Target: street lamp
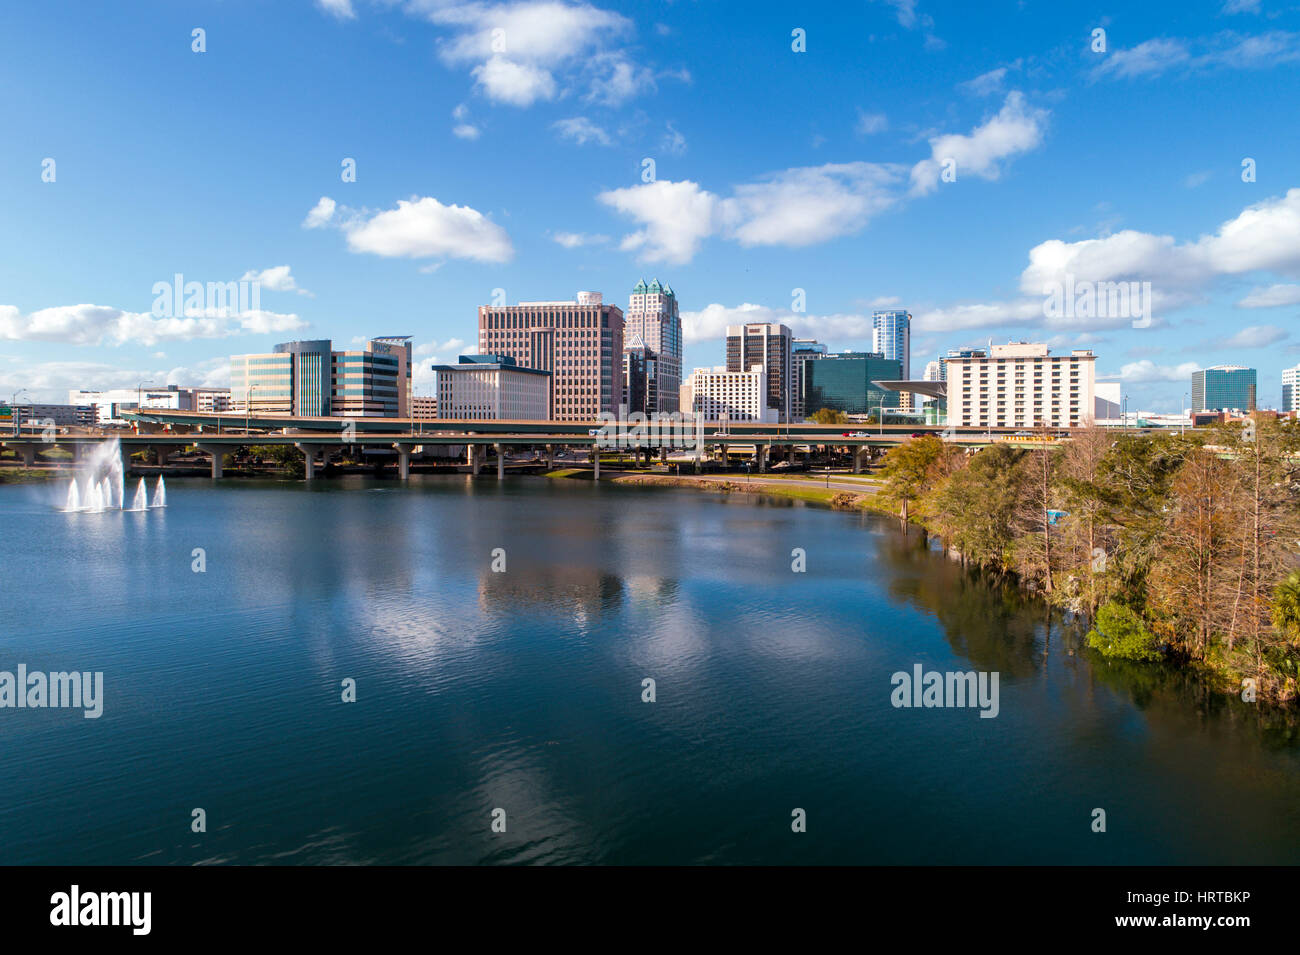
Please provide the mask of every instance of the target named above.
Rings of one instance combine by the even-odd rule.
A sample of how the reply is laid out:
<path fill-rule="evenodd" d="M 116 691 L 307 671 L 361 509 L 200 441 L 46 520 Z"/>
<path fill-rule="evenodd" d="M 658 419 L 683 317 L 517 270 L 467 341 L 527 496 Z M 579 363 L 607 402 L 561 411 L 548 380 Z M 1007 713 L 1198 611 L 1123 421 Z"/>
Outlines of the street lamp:
<path fill-rule="evenodd" d="M 27 393 L 27 389 L 21 388 L 13 393 L 10 404 L 10 410 L 13 417 L 14 433 L 14 437 L 21 437 L 21 428 L 20 417 L 16 402 L 19 395 Z"/>
<path fill-rule="evenodd" d="M 139 381 L 137 388 L 137 416 L 134 425 L 136 433 L 139 434 L 139 428 L 140 420 L 139 416 L 143 408 L 142 391 L 144 384 L 154 385 L 152 380 Z"/>
<path fill-rule="evenodd" d="M 1180 408 L 1180 417 L 1182 418 L 1181 427 L 1181 434 L 1185 435 L 1187 421 L 1190 416 L 1190 409 L 1184 416 L 1183 412 L 1187 407 L 1189 395 L 1186 391 L 1183 395 L 1183 407 Z"/>
<path fill-rule="evenodd" d="M 256 384 L 249 384 L 246 388 L 246 424 L 245 435 L 249 434 L 251 430 L 251 413 L 252 395 L 256 388 Z"/>

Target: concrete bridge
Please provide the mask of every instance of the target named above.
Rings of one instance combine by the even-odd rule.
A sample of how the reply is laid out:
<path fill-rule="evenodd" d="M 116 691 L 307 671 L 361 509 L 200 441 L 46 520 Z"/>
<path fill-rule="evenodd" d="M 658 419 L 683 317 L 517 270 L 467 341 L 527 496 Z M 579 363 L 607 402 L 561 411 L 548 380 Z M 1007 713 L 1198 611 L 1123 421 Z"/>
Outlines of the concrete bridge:
<path fill-rule="evenodd" d="M 733 453 L 756 459 L 761 474 L 776 455 L 790 456 L 817 446 L 848 447 L 855 473 L 860 473 L 863 463 L 880 451 L 910 439 L 916 426 L 876 426 L 866 431 L 850 425 L 728 423 L 722 431 L 716 422 L 684 435 L 669 435 L 638 447 L 622 426 L 611 434 L 596 434 L 603 422 L 420 420 L 381 418 L 295 418 L 146 410 L 125 413 L 136 419 L 136 432 L 0 437 L 0 446 L 19 451 L 27 468 L 34 465 L 37 452 L 60 446 L 79 456 L 85 448 L 114 440 L 120 441 L 124 472 L 130 470 L 132 453 L 154 449 L 163 463 L 168 455 L 193 447 L 210 458 L 212 478 L 221 478 L 225 454 L 246 446 L 291 445 L 304 455 L 305 477 L 312 481 L 321 454 L 342 447 L 394 452 L 400 479 L 409 478 L 411 453 L 428 446 L 464 446 L 471 474 L 479 475 L 490 450 L 495 451 L 497 477 L 505 477 L 505 452 L 512 448 L 544 448 L 549 466 L 554 467 L 557 448 L 588 451 L 595 474 L 599 477 L 600 453 L 627 453 L 648 466 L 655 455 L 665 464 L 671 452 L 685 453 L 699 461 L 718 453 L 725 459 Z M 1016 437 L 1009 429 L 954 429 L 944 439 L 974 449 L 998 441 L 1034 444 L 1039 438 Z"/>

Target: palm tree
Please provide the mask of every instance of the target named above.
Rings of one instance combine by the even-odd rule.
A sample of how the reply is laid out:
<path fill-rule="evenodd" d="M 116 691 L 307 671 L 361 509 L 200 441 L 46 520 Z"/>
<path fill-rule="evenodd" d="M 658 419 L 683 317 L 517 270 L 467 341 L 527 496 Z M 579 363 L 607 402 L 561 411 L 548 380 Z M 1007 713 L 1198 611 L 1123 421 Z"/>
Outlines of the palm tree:
<path fill-rule="evenodd" d="M 1275 590 L 1271 608 L 1275 628 L 1290 642 L 1300 641 L 1300 571 L 1294 571 L 1278 584 Z"/>

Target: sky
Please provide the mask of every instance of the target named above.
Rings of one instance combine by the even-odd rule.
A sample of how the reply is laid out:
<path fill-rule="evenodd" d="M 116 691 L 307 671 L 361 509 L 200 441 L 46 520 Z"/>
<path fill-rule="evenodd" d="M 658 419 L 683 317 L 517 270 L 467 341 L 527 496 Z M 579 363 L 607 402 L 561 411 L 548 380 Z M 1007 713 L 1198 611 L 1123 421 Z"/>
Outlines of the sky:
<path fill-rule="evenodd" d="M 1129 408 L 1172 412 L 1184 407 L 1192 370 L 1222 363 L 1258 367 L 1260 405 L 1279 404 L 1281 370 L 1300 361 L 1300 6 L 1278 0 L 1118 3 L 877 0 L 820 3 L 618 2 L 411 0 L 49 0 L 0 6 L 0 397 L 64 402 L 69 388 L 228 384 L 228 357 L 297 338 L 332 338 L 339 349 L 383 334 L 414 336 L 417 394 L 430 394 L 432 364 L 475 350 L 477 305 L 566 298 L 589 289 L 624 307 L 639 277 L 671 283 L 682 307 L 686 369 L 721 363 L 727 323 L 777 320 L 838 350 L 869 350 L 872 309 L 902 307 L 913 313 L 912 375 L 946 349 L 1018 340 L 1095 350 L 1099 380 L 1121 381 Z M 1050 308 L 1053 290 L 1087 290 L 1130 281 L 1149 310 Z M 229 305 L 175 301 L 176 275 L 186 283 L 256 283 L 258 299 Z"/>

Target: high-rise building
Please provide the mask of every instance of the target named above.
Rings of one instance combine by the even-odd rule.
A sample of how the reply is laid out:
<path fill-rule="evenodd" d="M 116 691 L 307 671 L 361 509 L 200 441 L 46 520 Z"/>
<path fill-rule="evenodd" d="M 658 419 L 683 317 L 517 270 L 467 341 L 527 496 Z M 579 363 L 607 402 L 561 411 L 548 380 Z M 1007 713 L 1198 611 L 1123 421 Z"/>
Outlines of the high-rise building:
<path fill-rule="evenodd" d="M 794 373 L 792 357 L 792 333 L 787 326 L 780 324 L 754 323 L 727 327 L 726 356 L 726 371 L 736 373 L 748 373 L 756 366 L 761 366 L 764 376 L 767 407 L 775 413 L 775 421 L 790 421 L 794 388 Z"/>
<path fill-rule="evenodd" d="M 947 381 L 947 361 L 954 358 L 972 358 L 987 357 L 987 352 L 983 349 L 969 348 L 967 349 L 950 349 L 945 356 L 940 356 L 937 360 L 939 371 L 937 381 Z"/>
<path fill-rule="evenodd" d="M 409 417 L 410 340 L 405 336 L 369 340 L 364 350 L 334 352 L 330 340 L 299 341 L 276 344 L 271 352 L 231 356 L 230 410 L 262 415 Z"/>
<path fill-rule="evenodd" d="M 873 339 L 872 350 L 887 359 L 899 361 L 902 371 L 901 378 L 908 380 L 911 376 L 910 353 L 910 330 L 911 314 L 905 310 L 876 310 L 873 314 Z M 912 395 L 905 392 L 900 394 L 900 410 L 910 412 L 912 408 Z"/>
<path fill-rule="evenodd" d="M 1095 357 L 1090 350 L 1074 350 L 1068 355 L 1052 356 L 1046 344 L 1015 342 L 992 346 L 990 355 L 979 354 L 966 357 L 949 357 L 944 361 L 947 378 L 947 421 L 950 426 L 1031 429 L 1038 426 L 1064 428 L 1082 426 L 1095 412 Z"/>
<path fill-rule="evenodd" d="M 656 370 L 659 380 L 658 405 L 645 411 L 673 412 L 678 410 L 679 392 L 682 376 L 682 330 L 677 298 L 669 285 L 660 283 L 657 278 L 648 285 L 642 278 L 632 290 L 625 318 L 624 336 L 627 342 L 638 336 L 644 346 L 656 355 Z"/>
<path fill-rule="evenodd" d="M 634 334 L 626 342 L 623 351 L 623 389 L 622 404 L 629 413 L 651 414 L 661 409 L 662 405 L 659 359 L 654 351 L 646 346 L 639 336 Z M 672 401 L 673 409 L 677 409 L 678 401 Z M 680 392 L 679 382 L 674 389 Z"/>
<path fill-rule="evenodd" d="M 520 366 L 510 355 L 461 355 L 457 365 L 433 365 L 437 378 L 437 418 L 459 420 L 544 420 L 548 417 L 550 398 L 550 373 Z"/>
<path fill-rule="evenodd" d="M 1220 365 L 1193 372 L 1191 378 L 1192 411 L 1250 411 L 1255 409 L 1257 377 L 1256 369 L 1232 365 Z"/>
<path fill-rule="evenodd" d="M 801 367 L 803 382 L 802 387 L 809 415 L 825 408 L 857 416 L 901 409 L 900 393 L 877 386 L 874 381 L 896 381 L 901 379 L 901 363 L 874 353 L 846 353 L 827 355 L 818 360 L 805 362 Z"/>
<path fill-rule="evenodd" d="M 1300 364 L 1292 368 L 1284 369 L 1282 373 L 1282 402 L 1280 411 L 1300 411 Z"/>
<path fill-rule="evenodd" d="M 777 411 L 769 404 L 768 375 L 761 363 L 757 363 L 748 371 L 732 371 L 720 366 L 711 369 L 696 368 L 680 388 L 680 411 L 685 414 L 700 414 L 707 421 L 740 421 L 778 423 Z"/>
<path fill-rule="evenodd" d="M 803 388 L 802 366 L 807 361 L 820 359 L 828 353 L 827 345 L 811 339 L 795 338 L 792 342 L 792 352 L 794 387 L 794 392 L 792 397 L 791 420 L 797 422 L 804 421 L 810 412 L 805 403 Z"/>
<path fill-rule="evenodd" d="M 615 413 L 622 397 L 623 311 L 616 305 L 604 305 L 600 293 L 580 291 L 574 301 L 521 302 L 514 306 L 479 306 L 479 353 L 510 356 L 521 367 L 550 372 L 549 418 L 564 421 L 595 421 L 602 412 Z"/>

